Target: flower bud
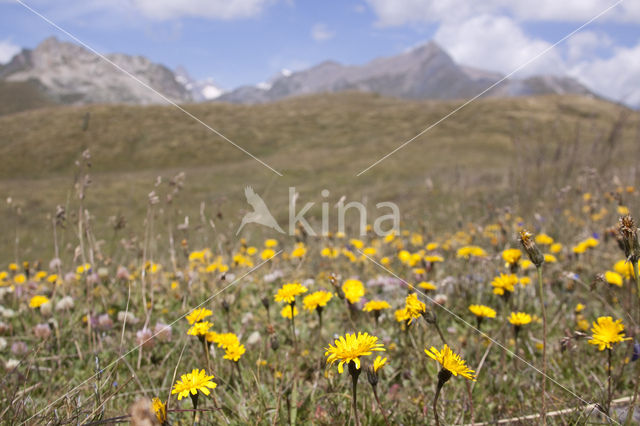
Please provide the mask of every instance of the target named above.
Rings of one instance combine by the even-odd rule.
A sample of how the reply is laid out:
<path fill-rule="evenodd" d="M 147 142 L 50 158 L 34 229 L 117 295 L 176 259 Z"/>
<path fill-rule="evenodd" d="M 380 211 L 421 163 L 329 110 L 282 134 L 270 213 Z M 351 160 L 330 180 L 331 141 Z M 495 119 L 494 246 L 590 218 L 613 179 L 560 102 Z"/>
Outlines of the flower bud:
<path fill-rule="evenodd" d="M 621 238 L 620 242 L 622 243 L 627 259 L 633 263 L 637 262 L 640 257 L 640 245 L 638 241 L 637 230 L 633 218 L 629 215 L 619 218 L 618 232 Z"/>
<path fill-rule="evenodd" d="M 370 366 L 367 370 L 367 379 L 371 386 L 376 387 L 378 383 L 378 375 L 376 371 L 371 367 Z"/>
<path fill-rule="evenodd" d="M 536 267 L 540 267 L 544 262 L 544 256 L 533 240 L 533 235 L 529 232 L 523 229 L 520 233 L 519 239 L 530 260 Z"/>

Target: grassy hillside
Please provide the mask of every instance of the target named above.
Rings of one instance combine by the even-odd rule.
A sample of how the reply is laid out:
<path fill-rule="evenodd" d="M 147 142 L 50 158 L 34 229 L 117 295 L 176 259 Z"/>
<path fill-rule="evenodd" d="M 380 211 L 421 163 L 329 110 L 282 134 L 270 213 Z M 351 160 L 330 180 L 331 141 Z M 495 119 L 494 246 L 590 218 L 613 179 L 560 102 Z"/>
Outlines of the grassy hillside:
<path fill-rule="evenodd" d="M 534 205 L 537 198 L 570 184 L 598 181 L 607 186 L 613 174 L 628 184 L 635 180 L 632 167 L 638 158 L 638 113 L 604 101 L 580 97 L 553 96 L 506 99 L 485 99 L 476 101 L 361 176 L 356 174 L 461 104 L 454 101 L 405 101 L 370 95 L 350 93 L 297 98 L 267 105 L 247 106 L 216 104 L 185 105 L 186 109 L 282 173 L 281 178 L 173 107 L 95 106 L 39 109 L 0 117 L 0 156 L 5 160 L 0 171 L 0 194 L 12 200 L 1 212 L 5 230 L 0 240 L 0 256 L 50 259 L 53 238 L 51 222 L 58 204 L 66 208 L 67 229 L 60 233 L 62 248 L 72 255 L 73 245 L 65 248 L 64 241 L 75 241 L 73 223 L 79 204 L 74 183 L 83 175 L 81 153 L 88 148 L 91 154 L 90 181 L 83 203 L 91 215 L 95 233 L 110 247 L 117 247 L 118 239 L 134 235 L 144 222 L 149 192 L 164 194 L 175 189 L 167 183 L 171 177 L 185 171 L 185 185 L 169 204 L 163 201 L 158 211 L 160 226 L 174 226 L 189 216 L 190 226 L 186 232 L 201 238 L 217 238 L 223 230 L 234 232 L 246 208 L 242 189 L 249 184 L 265 199 L 280 221 L 286 223 L 288 187 L 294 185 L 301 194 L 299 202 L 315 201 L 317 207 L 323 200 L 319 192 L 326 187 L 331 193 L 327 200 L 334 203 L 344 194 L 348 200 L 366 201 L 374 213 L 376 202 L 391 200 L 400 204 L 403 220 L 415 228 L 428 220 L 429 226 L 464 219 L 461 215 L 487 215 L 493 205 L 509 205 L 517 197 L 522 210 Z M 113 230 L 111 226 L 120 215 L 128 222 L 124 229 Z M 156 186 L 158 176 L 164 179 Z"/>
<path fill-rule="evenodd" d="M 36 81 L 14 82 L 0 81 L 0 116 L 28 110 L 52 106 L 56 103 L 47 96 L 42 87 Z"/>

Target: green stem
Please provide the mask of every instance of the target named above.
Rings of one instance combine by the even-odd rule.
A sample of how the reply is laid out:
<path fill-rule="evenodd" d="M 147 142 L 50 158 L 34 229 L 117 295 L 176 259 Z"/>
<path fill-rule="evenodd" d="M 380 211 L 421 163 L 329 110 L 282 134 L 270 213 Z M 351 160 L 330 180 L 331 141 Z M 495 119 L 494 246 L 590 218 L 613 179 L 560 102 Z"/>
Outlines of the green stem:
<path fill-rule="evenodd" d="M 608 362 L 607 366 L 608 382 L 607 394 L 606 407 L 606 415 L 609 416 L 610 414 L 610 408 L 612 397 L 612 384 L 611 365 L 612 351 L 611 349 L 607 349 L 608 355 Z"/>
<path fill-rule="evenodd" d="M 292 336 L 294 344 L 294 349 L 297 353 L 297 342 L 295 330 L 294 310 L 295 302 L 290 304 L 291 314 L 292 334 Z"/>
<path fill-rule="evenodd" d="M 433 410 L 435 421 L 436 426 L 440 426 L 439 418 L 437 410 L 437 404 L 442 386 L 439 382 L 437 387 L 433 402 Z"/>
<path fill-rule="evenodd" d="M 356 426 L 360 426 L 357 407 L 357 386 L 358 378 L 360 374 L 360 370 L 356 368 L 354 361 L 350 361 L 348 366 L 349 372 L 352 378 L 352 409 L 353 409 Z"/>
<path fill-rule="evenodd" d="M 636 402 L 640 385 L 640 367 L 636 367 L 637 374 L 636 375 L 636 383 L 633 398 L 631 404 L 629 408 L 625 422 L 625 426 L 630 426 L 633 420 Z M 634 275 L 636 279 L 637 293 L 638 300 L 640 306 L 640 281 L 639 268 L 638 261 L 634 259 L 633 264 Z"/>
<path fill-rule="evenodd" d="M 542 275 L 542 266 L 538 266 L 537 271 L 539 290 L 539 295 L 541 307 L 543 323 L 543 366 L 542 373 L 543 371 L 541 400 L 541 412 L 542 424 L 546 426 L 546 388 L 547 366 L 546 356 L 547 344 L 547 324 L 546 311 L 544 301 L 544 289 Z"/>

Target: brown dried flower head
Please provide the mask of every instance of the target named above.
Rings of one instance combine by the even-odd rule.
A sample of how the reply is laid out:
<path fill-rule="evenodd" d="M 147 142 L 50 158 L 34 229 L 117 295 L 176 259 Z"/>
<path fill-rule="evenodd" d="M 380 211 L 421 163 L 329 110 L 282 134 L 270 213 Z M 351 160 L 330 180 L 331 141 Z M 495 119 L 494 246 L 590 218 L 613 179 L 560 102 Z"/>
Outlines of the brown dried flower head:
<path fill-rule="evenodd" d="M 625 252 L 627 259 L 635 263 L 640 257 L 640 245 L 638 241 L 637 230 L 633 218 L 629 215 L 625 215 L 619 219 L 618 230 L 621 244 Z"/>
<path fill-rule="evenodd" d="M 544 256 L 539 249 L 535 243 L 533 238 L 533 234 L 523 228 L 520 232 L 519 239 L 530 260 L 536 267 L 540 267 L 544 261 Z"/>

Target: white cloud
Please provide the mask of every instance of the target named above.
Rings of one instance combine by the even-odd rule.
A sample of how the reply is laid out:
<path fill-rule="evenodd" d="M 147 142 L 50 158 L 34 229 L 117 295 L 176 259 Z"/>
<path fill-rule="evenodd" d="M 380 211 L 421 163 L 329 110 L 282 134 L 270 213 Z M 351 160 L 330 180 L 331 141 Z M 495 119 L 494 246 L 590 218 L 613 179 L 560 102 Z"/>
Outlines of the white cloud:
<path fill-rule="evenodd" d="M 335 32 L 331 31 L 324 23 L 318 23 L 313 26 L 311 30 L 311 34 L 312 38 L 316 41 L 325 41 L 330 39 L 335 36 Z"/>
<path fill-rule="evenodd" d="M 10 41 L 10 39 L 6 39 L 4 40 L 0 40 L 0 65 L 9 62 L 13 57 L 16 54 L 22 49 Z"/>
<path fill-rule="evenodd" d="M 551 46 L 548 42 L 538 39 L 528 37 L 512 19 L 502 16 L 481 15 L 469 19 L 463 22 L 449 23 L 442 23 L 433 38 L 448 51 L 456 62 L 463 64 L 507 74 L 514 71 L 540 54 Z M 518 75 L 547 74 L 562 74 L 564 70 L 563 60 L 556 50 L 552 49 L 522 68 Z"/>
<path fill-rule="evenodd" d="M 253 17 L 260 14 L 269 3 L 273 3 L 273 0 L 182 0 L 178 1 L 174 0 L 132 0 L 134 7 L 145 16 L 152 19 L 163 20 L 183 17 L 188 16 L 227 20 L 247 18 Z"/>
<path fill-rule="evenodd" d="M 385 26 L 396 26 L 411 23 L 451 21 L 474 17 L 483 14 L 507 15 L 519 21 L 558 21 L 583 23 L 593 18 L 614 4 L 614 0 L 540 0 L 536 1 L 526 0 L 485 0 L 479 1 L 457 0 L 366 0 L 378 18 L 378 24 Z M 637 22 L 640 18 L 640 1 L 626 1 L 617 5 L 597 20 L 602 20 L 620 22 Z"/>
<path fill-rule="evenodd" d="M 582 31 L 569 38 L 566 42 L 567 61 L 570 63 L 574 63 L 578 61 L 594 55 L 598 49 L 605 48 L 610 48 L 613 44 L 613 42 L 609 36 L 603 33 L 599 33 L 592 31 Z"/>
<path fill-rule="evenodd" d="M 617 100 L 633 106 L 640 107 L 640 42 L 633 47 L 619 47 L 614 49 L 614 53 L 611 57 L 603 59 L 588 60 L 578 63 L 567 72 L 581 81 L 598 93 L 606 97 Z"/>

